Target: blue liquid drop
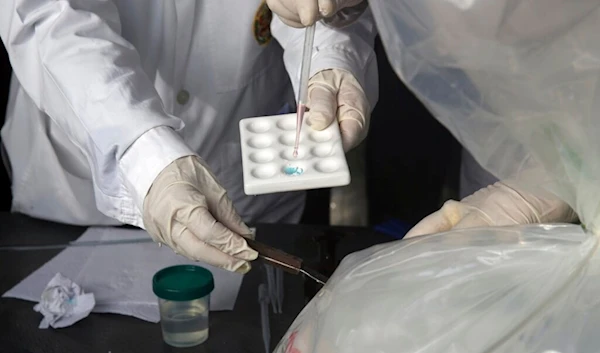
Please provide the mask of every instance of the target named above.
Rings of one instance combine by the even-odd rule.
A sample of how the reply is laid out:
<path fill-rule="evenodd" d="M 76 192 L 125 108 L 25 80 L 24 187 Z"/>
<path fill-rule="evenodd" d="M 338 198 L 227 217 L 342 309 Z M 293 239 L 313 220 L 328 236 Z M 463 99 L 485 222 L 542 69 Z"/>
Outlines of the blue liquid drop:
<path fill-rule="evenodd" d="M 302 174 L 304 170 L 302 168 L 298 167 L 291 166 L 287 166 L 284 168 L 284 172 L 286 175 L 295 176 L 300 175 Z"/>

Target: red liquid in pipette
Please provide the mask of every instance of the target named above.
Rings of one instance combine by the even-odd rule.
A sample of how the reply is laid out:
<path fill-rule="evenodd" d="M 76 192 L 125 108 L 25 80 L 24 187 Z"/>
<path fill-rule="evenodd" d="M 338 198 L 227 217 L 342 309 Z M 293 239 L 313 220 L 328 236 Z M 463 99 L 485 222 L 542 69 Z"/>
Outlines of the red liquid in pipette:
<path fill-rule="evenodd" d="M 297 116 L 296 133 L 296 137 L 294 147 L 293 156 L 295 159 L 298 155 L 298 149 L 299 145 L 300 133 L 304 115 L 306 109 L 306 105 L 301 103 L 299 103 L 297 107 Z"/>

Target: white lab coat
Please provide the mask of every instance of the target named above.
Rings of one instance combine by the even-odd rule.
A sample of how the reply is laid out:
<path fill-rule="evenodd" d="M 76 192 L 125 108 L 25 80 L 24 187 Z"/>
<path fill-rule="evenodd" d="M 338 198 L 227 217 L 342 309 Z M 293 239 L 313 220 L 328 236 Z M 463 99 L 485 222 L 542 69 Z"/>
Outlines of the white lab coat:
<path fill-rule="evenodd" d="M 104 225 L 126 223 L 143 227 L 141 212 L 144 197 L 156 175 L 175 158 L 196 153 L 207 161 L 233 200 L 237 210 L 247 222 L 298 221 L 303 208 L 304 193 L 288 193 L 247 197 L 243 191 L 238 123 L 241 118 L 277 113 L 286 103 L 294 104 L 294 94 L 287 75 L 298 78 L 304 31 L 284 26 L 274 15 L 271 27 L 275 40 L 260 46 L 254 35 L 254 19 L 262 1 L 131 0 L 4 0 L 0 17 L 0 35 L 8 52 L 14 71 L 5 125 L 2 130 L 2 138 L 10 160 L 14 210 L 38 218 L 79 225 Z M 372 47 L 376 31 L 369 12 L 356 23 L 342 32 L 319 25 L 316 35 L 312 71 L 339 67 L 351 71 L 362 84 L 374 106 L 377 96 L 376 62 Z"/>

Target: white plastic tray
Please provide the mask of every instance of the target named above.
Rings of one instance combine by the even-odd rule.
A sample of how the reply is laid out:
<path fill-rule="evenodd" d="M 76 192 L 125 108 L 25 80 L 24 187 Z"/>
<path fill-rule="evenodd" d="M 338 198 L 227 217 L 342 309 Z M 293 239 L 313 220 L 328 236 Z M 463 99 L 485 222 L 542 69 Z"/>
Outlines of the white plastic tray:
<path fill-rule="evenodd" d="M 348 185 L 351 179 L 343 148 L 338 124 L 333 124 L 323 131 L 317 131 L 306 125 L 308 114 L 307 112 L 302 129 L 298 157 L 293 158 L 293 148 L 295 140 L 296 114 L 290 114 L 242 119 L 239 125 L 240 129 L 241 147 L 243 166 L 244 188 L 246 194 L 250 195 L 334 187 Z M 293 170 L 297 172 L 290 175 Z"/>

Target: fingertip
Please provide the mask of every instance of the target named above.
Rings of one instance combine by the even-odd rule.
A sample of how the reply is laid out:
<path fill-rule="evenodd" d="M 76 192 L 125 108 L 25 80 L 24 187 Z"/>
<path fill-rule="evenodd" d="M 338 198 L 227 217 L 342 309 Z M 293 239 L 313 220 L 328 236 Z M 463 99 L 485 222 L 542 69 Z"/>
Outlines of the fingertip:
<path fill-rule="evenodd" d="M 280 20 L 286 25 L 289 27 L 295 28 L 299 29 L 307 27 L 300 22 L 294 21 L 279 16 Z"/>
<path fill-rule="evenodd" d="M 317 112 L 315 113 L 311 113 L 307 121 L 307 125 L 309 126 L 313 129 L 319 131 L 326 129 L 333 121 L 333 119 L 331 118 L 327 118 L 323 113 Z"/>
<path fill-rule="evenodd" d="M 243 238 L 248 239 L 254 240 L 256 236 L 255 232 L 249 229 L 248 230 L 248 231 L 244 233 L 239 233 L 241 234 Z"/>
<path fill-rule="evenodd" d="M 317 20 L 319 13 L 318 7 L 311 1 L 306 1 L 305 6 L 300 6 L 298 9 L 298 13 L 301 22 L 303 26 L 307 27 L 313 25 Z"/>
<path fill-rule="evenodd" d="M 424 218 L 413 227 L 408 232 L 403 239 L 407 239 L 415 237 L 443 232 L 451 229 L 453 227 L 444 216 L 443 212 L 438 210 Z"/>
<path fill-rule="evenodd" d="M 234 269 L 232 271 L 243 275 L 244 274 L 248 273 L 251 269 L 252 267 L 250 263 L 248 262 L 241 262 L 237 264 L 236 264 Z"/>
<path fill-rule="evenodd" d="M 291 9 L 284 3 L 278 0 L 267 0 L 267 5 L 272 12 L 286 25 L 290 27 L 297 28 L 303 28 L 304 26 L 300 22 L 300 18 L 296 12 L 295 8 Z"/>
<path fill-rule="evenodd" d="M 336 11 L 336 7 L 334 1 L 328 0 L 320 0 L 319 3 L 319 13 L 324 17 L 330 17 L 334 15 Z"/>
<path fill-rule="evenodd" d="M 259 255 L 258 252 L 249 246 L 248 243 L 244 237 L 242 236 L 240 240 L 243 242 L 243 245 L 239 246 L 237 251 L 234 252 L 236 253 L 231 253 L 230 255 L 237 259 L 243 260 L 246 261 L 253 261 L 257 259 Z"/>
<path fill-rule="evenodd" d="M 418 232 L 414 232 L 410 231 L 402 238 L 404 240 L 412 238 L 423 235 L 425 235 Z"/>
<path fill-rule="evenodd" d="M 340 122 L 340 132 L 342 137 L 342 141 L 343 147 L 345 152 L 347 152 L 357 145 L 362 141 L 361 134 L 362 126 L 357 120 L 353 119 L 347 119 Z"/>
<path fill-rule="evenodd" d="M 317 12 L 311 13 L 313 12 L 307 12 L 304 14 L 301 13 L 300 16 L 301 22 L 304 27 L 309 27 L 315 24 L 317 20 Z"/>
<path fill-rule="evenodd" d="M 303 27 L 309 27 L 313 25 L 316 21 L 314 17 L 301 17 L 301 23 Z"/>
<path fill-rule="evenodd" d="M 345 139 L 342 135 L 342 146 L 344 153 L 347 153 L 355 147 L 353 142 L 346 138 Z"/>
<path fill-rule="evenodd" d="M 186 228 L 182 231 L 182 235 L 178 239 L 178 244 L 174 250 L 189 259 L 206 263 L 210 265 L 230 271 L 235 272 L 239 271 L 246 272 L 250 271 L 250 264 L 245 260 L 225 253 L 213 246 L 197 238 L 190 230 Z M 254 251 L 250 249 L 249 252 Z"/>
<path fill-rule="evenodd" d="M 240 235 L 245 238 L 251 238 L 254 236 L 253 233 L 249 227 L 243 222 L 235 223 L 231 226 L 230 225 L 225 223 L 226 222 L 222 222 L 225 226 L 229 226 L 230 229 L 234 232 Z"/>
<path fill-rule="evenodd" d="M 257 259 L 259 255 L 258 252 L 248 246 L 246 247 L 248 248 L 239 253 L 234 255 L 237 258 L 247 261 L 253 261 Z"/>

